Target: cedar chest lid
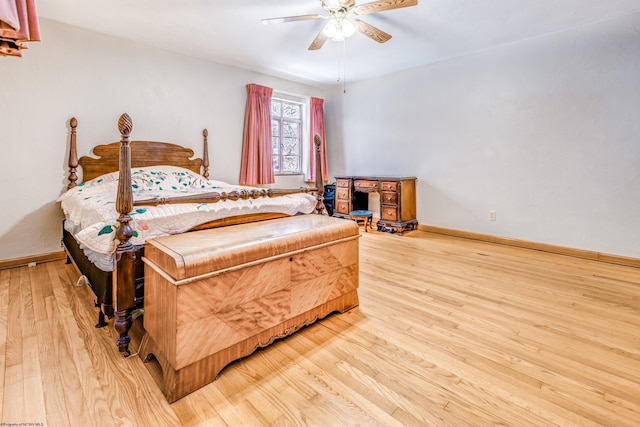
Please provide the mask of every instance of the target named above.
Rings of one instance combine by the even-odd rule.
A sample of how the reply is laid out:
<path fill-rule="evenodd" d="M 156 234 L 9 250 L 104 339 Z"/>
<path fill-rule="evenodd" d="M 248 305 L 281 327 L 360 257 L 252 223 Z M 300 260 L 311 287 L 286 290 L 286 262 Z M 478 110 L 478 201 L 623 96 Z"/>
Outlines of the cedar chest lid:
<path fill-rule="evenodd" d="M 301 250 L 335 241 L 359 236 L 359 228 L 354 221 L 313 214 L 309 214 L 190 232 L 148 240 L 145 245 L 145 258 L 177 281 L 260 260 Z"/>

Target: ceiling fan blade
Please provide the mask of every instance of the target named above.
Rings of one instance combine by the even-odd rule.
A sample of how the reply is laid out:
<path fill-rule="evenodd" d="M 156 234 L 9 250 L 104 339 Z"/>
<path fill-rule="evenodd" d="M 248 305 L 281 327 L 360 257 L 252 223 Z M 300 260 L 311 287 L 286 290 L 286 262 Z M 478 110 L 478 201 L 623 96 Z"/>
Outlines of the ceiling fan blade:
<path fill-rule="evenodd" d="M 309 50 L 316 50 L 320 49 L 328 38 L 323 31 L 324 30 L 321 30 L 310 45 L 308 49 Z"/>
<path fill-rule="evenodd" d="M 362 15 L 406 7 L 415 6 L 418 4 L 418 0 L 381 0 L 369 3 L 368 3 L 353 7 L 350 11 L 357 15 Z"/>
<path fill-rule="evenodd" d="M 354 25 L 357 31 L 378 42 L 383 43 L 387 41 L 393 37 L 385 32 L 363 21 L 356 19 L 352 19 L 351 21 Z"/>
<path fill-rule="evenodd" d="M 309 20 L 316 20 L 329 18 L 327 16 L 316 14 L 310 14 L 308 15 L 303 15 L 286 17 L 272 18 L 262 19 L 261 22 L 266 25 L 267 24 L 282 23 L 298 21 Z"/>

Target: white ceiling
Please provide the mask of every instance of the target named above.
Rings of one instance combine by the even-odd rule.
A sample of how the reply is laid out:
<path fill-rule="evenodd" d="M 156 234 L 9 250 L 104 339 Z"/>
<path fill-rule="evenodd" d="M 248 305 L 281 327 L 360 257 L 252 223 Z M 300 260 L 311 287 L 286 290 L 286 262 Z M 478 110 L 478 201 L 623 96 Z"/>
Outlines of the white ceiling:
<path fill-rule="evenodd" d="M 311 51 L 306 49 L 327 21 L 303 21 L 269 25 L 263 25 L 260 19 L 305 14 L 326 14 L 317 0 L 37 0 L 39 16 L 220 63 L 237 66 L 298 81 L 334 85 L 338 76 L 342 45 L 338 42 L 327 41 L 321 50 Z M 593 23 L 640 11 L 640 0 L 420 0 L 417 6 L 367 15 L 359 18 L 394 36 L 387 42 L 381 45 L 359 33 L 346 41 L 346 80 L 353 81 L 368 78 L 489 48 Z M 360 0 L 359 5 L 370 1 Z"/>

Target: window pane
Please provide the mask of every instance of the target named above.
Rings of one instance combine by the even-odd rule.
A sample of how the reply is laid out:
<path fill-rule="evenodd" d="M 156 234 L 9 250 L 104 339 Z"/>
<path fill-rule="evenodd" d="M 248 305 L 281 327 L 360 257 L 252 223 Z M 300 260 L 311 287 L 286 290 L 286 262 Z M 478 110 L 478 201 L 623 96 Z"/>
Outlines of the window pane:
<path fill-rule="evenodd" d="M 301 108 L 300 109 L 300 104 L 284 103 L 283 102 L 282 108 L 283 106 L 282 116 L 286 118 L 300 118 Z"/>
<path fill-rule="evenodd" d="M 282 172 L 287 173 L 291 173 L 298 172 L 299 167 L 298 166 L 299 162 L 298 160 L 298 156 L 283 156 L 283 159 Z"/>
<path fill-rule="evenodd" d="M 275 136 L 280 136 L 280 122 L 276 120 L 272 120 L 272 136 L 277 137 Z"/>
<path fill-rule="evenodd" d="M 279 138 L 275 137 L 273 137 L 272 140 L 272 154 L 274 155 L 278 155 L 280 152 L 280 142 Z"/>
<path fill-rule="evenodd" d="M 299 155 L 299 140 L 296 138 L 284 138 L 283 141 L 283 155 Z"/>
<path fill-rule="evenodd" d="M 283 125 L 283 136 L 286 137 L 295 137 L 295 138 L 299 137 L 300 126 L 299 123 L 291 122 L 284 122 Z"/>
<path fill-rule="evenodd" d="M 280 117 L 281 115 L 282 103 L 276 100 L 272 100 L 271 105 L 271 110 L 272 116 Z"/>
<path fill-rule="evenodd" d="M 280 172 L 279 157 L 279 156 L 274 155 L 273 158 L 273 164 L 274 172 Z"/>

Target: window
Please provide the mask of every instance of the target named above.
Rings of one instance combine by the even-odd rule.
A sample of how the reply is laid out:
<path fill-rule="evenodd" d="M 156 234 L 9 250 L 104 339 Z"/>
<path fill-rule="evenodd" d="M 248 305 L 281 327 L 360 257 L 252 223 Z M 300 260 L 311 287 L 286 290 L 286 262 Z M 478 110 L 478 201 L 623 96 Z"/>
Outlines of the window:
<path fill-rule="evenodd" d="M 305 104 L 301 102 L 283 97 L 278 98 L 274 95 L 271 102 L 272 144 L 274 173 L 282 175 L 287 174 L 303 174 L 303 137 L 305 130 Z"/>

